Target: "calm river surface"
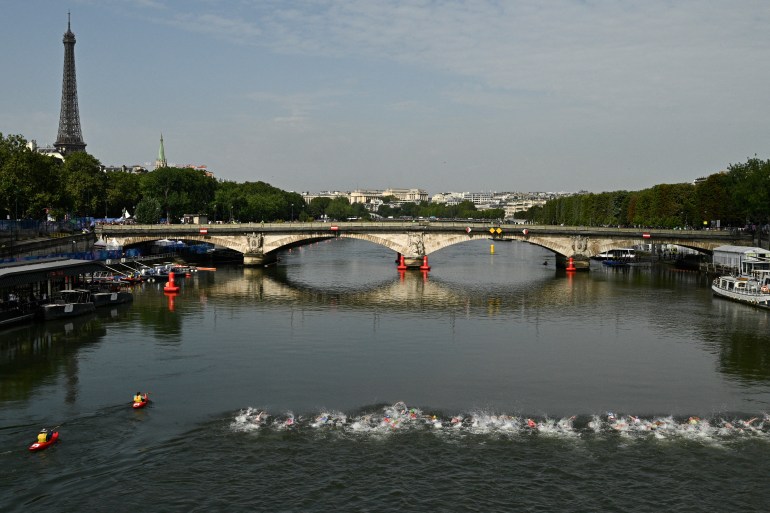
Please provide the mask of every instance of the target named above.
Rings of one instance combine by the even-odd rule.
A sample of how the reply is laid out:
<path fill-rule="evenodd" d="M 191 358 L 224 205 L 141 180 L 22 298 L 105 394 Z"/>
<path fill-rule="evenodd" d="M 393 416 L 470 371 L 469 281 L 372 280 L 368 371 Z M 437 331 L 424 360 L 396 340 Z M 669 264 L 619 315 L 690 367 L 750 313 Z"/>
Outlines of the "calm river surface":
<path fill-rule="evenodd" d="M 99 311 L 95 316 L 0 331 L 0 511 L 374 511 L 767 511 L 770 507 L 770 336 L 770 313 L 711 297 L 706 276 L 650 266 L 611 270 L 595 264 L 589 273 L 570 275 L 555 271 L 551 253 L 523 243 L 510 243 L 477 241 L 450 247 L 431 255 L 429 276 L 414 271 L 399 277 L 392 252 L 367 243 L 338 239 L 285 252 L 277 266 L 267 269 L 222 268 L 179 280 L 180 294 L 170 299 L 156 282 L 137 287 L 132 305 Z M 43 452 L 26 451 L 40 427 L 60 425 L 61 442 Z M 142 411 L 128 405 L 136 390 L 148 391 L 153 402 Z"/>

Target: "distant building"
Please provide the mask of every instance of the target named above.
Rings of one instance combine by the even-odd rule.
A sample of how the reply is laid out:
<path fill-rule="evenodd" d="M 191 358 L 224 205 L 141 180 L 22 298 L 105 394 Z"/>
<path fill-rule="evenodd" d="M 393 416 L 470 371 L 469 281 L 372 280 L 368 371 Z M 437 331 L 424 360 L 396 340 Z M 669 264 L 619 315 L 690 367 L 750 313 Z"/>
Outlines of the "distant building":
<path fill-rule="evenodd" d="M 366 204 L 371 203 L 375 201 L 380 201 L 383 196 L 383 191 L 379 190 L 356 190 L 348 194 L 348 196 L 351 204 L 361 203 Z"/>
<path fill-rule="evenodd" d="M 506 203 L 504 207 L 505 213 L 505 217 L 511 219 L 515 218 L 517 214 L 528 211 L 530 209 L 536 206 L 543 206 L 547 201 L 543 199 L 530 199 L 528 200 L 519 200 Z"/>
<path fill-rule="evenodd" d="M 32 140 L 27 143 L 27 147 L 30 151 L 34 152 L 55 158 L 57 158 L 63 161 L 66 160 L 64 156 L 57 148 L 53 147 L 38 147 L 35 140 Z"/>
<path fill-rule="evenodd" d="M 333 199 L 343 197 L 349 201 L 349 194 L 351 194 L 347 192 L 335 191 L 322 191 L 317 193 L 304 192 L 300 193 L 306 203 L 310 203 L 313 199 L 317 198 L 322 197 Z"/>
<path fill-rule="evenodd" d="M 120 165 L 102 166 L 101 169 L 104 173 L 120 172 L 138 174 L 143 174 L 148 172 L 148 170 L 145 166 L 136 164 L 134 165 Z"/>
<path fill-rule="evenodd" d="M 405 202 L 412 202 L 416 203 L 424 201 L 428 201 L 428 194 L 425 190 L 413 188 L 411 189 L 399 189 L 389 188 L 382 192 L 382 196 L 394 196 L 397 200 Z"/>
<path fill-rule="evenodd" d="M 463 195 L 463 200 L 470 201 L 476 205 L 489 204 L 493 198 L 493 192 L 464 192 Z"/>

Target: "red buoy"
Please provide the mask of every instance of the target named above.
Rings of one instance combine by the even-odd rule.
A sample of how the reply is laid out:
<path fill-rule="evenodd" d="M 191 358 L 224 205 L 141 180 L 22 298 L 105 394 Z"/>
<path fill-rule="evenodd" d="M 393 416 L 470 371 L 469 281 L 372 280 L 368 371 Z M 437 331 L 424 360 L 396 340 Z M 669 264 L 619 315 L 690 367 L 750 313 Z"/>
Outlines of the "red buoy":
<path fill-rule="evenodd" d="M 566 268 L 566 271 L 576 271 L 576 269 L 574 265 L 574 262 L 573 257 L 569 257 L 568 262 L 568 264 Z"/>
<path fill-rule="evenodd" d="M 407 267 L 405 263 L 405 257 L 402 255 L 400 255 L 400 261 L 398 266 L 397 267 L 398 270 L 400 271 L 404 271 L 408 268 Z"/>
<path fill-rule="evenodd" d="M 419 269 L 423 271 L 428 271 L 431 269 L 429 265 L 428 264 L 428 256 L 426 255 L 424 255 L 423 259 L 423 263 L 420 267 Z"/>
<path fill-rule="evenodd" d="M 169 278 L 168 282 L 164 287 L 164 292 L 178 292 L 180 288 L 179 286 L 175 285 L 174 280 L 174 274 L 173 272 L 169 272 Z"/>

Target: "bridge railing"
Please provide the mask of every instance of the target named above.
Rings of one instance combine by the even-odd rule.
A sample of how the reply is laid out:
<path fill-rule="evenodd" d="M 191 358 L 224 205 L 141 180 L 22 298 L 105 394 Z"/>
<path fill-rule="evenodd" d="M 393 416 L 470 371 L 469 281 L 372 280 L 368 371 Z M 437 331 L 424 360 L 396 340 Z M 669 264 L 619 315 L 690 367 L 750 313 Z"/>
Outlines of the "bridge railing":
<path fill-rule="evenodd" d="M 728 230 L 686 230 L 546 225 L 529 225 L 498 223 L 478 221 L 446 221 L 417 220 L 413 221 L 345 222 L 240 223 L 230 224 L 167 224 L 101 225 L 96 228 L 97 234 L 112 234 L 116 236 L 123 236 L 131 234 L 167 234 L 173 237 L 182 237 L 186 235 L 233 235 L 254 232 L 341 232 L 350 231 L 383 232 L 406 231 L 463 232 L 475 235 L 486 234 L 490 228 L 500 228 L 502 236 L 545 235 L 565 235 L 600 236 L 644 239 L 649 238 L 682 239 L 751 240 L 753 235 L 736 229 Z"/>

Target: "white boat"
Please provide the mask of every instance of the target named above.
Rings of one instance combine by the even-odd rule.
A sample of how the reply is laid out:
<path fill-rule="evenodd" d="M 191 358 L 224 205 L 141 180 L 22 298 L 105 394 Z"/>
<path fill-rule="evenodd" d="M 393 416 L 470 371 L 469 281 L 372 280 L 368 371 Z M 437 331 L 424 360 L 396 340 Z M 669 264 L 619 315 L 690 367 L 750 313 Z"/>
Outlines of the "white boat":
<path fill-rule="evenodd" d="M 631 248 L 620 248 L 616 249 L 611 249 L 602 253 L 595 255 L 593 258 L 600 261 L 609 260 L 618 261 L 633 262 L 635 258 L 635 249 Z"/>
<path fill-rule="evenodd" d="M 714 294 L 721 297 L 763 308 L 770 308 L 770 270 L 755 270 L 749 275 L 744 275 L 738 276 L 726 275 L 717 277 L 712 283 L 711 287 Z"/>

